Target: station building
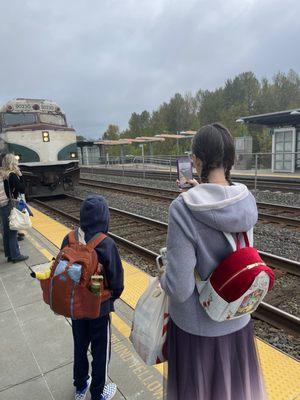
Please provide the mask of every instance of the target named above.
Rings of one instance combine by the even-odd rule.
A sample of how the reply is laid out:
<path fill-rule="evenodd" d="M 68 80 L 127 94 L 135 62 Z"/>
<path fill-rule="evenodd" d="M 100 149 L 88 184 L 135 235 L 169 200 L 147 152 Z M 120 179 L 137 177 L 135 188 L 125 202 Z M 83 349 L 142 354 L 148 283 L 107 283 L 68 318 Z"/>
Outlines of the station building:
<path fill-rule="evenodd" d="M 272 172 L 277 172 L 294 173 L 300 171 L 300 109 L 296 109 L 292 110 L 289 110 L 244 117 L 241 117 L 235 122 L 268 126 L 272 135 Z"/>

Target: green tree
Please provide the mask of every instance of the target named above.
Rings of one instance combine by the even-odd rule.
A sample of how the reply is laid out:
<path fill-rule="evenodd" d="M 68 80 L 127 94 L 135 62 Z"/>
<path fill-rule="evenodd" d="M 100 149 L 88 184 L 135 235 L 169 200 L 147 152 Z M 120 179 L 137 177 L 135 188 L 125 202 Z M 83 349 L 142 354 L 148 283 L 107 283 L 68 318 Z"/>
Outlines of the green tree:
<path fill-rule="evenodd" d="M 79 141 L 83 141 L 87 140 L 84 136 L 80 135 L 76 135 L 76 140 Z"/>
<path fill-rule="evenodd" d="M 122 132 L 121 137 L 128 137 L 145 136 L 166 133 L 176 133 L 183 130 L 197 130 L 201 126 L 214 122 L 220 122 L 227 126 L 234 136 L 252 135 L 254 151 L 271 151 L 271 137 L 268 131 L 261 126 L 236 124 L 236 119 L 242 116 L 271 112 L 300 107 L 300 77 L 295 71 L 291 70 L 287 73 L 278 72 L 271 80 L 263 78 L 260 82 L 252 71 L 244 72 L 226 81 L 223 86 L 211 91 L 199 89 L 195 95 L 188 93 L 184 95 L 177 93 L 167 102 L 163 103 L 150 113 L 146 109 L 140 114 L 133 112 L 128 123 L 128 129 Z M 163 154 L 176 154 L 176 141 L 169 140 L 154 146 L 155 152 Z M 182 151 L 187 147 L 182 141 Z"/>
<path fill-rule="evenodd" d="M 118 140 L 120 136 L 119 127 L 116 125 L 110 124 L 107 129 L 102 136 L 102 139 L 105 140 Z"/>

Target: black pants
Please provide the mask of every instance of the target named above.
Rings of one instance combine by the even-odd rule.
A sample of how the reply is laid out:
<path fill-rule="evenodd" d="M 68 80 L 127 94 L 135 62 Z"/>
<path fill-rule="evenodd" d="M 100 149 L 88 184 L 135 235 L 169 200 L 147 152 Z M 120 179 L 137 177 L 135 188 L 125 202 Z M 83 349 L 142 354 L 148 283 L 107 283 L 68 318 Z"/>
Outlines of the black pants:
<path fill-rule="evenodd" d="M 90 389 L 92 398 L 92 400 L 99 399 L 107 379 L 107 371 L 110 354 L 110 314 L 91 320 L 80 319 L 82 320 L 72 320 L 72 328 L 74 343 L 74 368 L 73 372 L 74 384 L 77 390 L 82 390 L 85 388 L 88 377 L 89 365 L 87 354 L 89 345 L 91 344 L 92 362 L 92 381 Z"/>

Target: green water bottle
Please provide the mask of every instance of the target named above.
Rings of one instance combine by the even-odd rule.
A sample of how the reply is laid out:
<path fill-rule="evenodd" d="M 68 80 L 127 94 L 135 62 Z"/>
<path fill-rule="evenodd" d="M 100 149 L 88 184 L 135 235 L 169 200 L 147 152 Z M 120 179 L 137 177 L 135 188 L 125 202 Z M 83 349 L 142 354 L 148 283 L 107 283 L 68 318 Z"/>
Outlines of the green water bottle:
<path fill-rule="evenodd" d="M 103 285 L 103 276 L 101 275 L 92 275 L 91 278 L 91 282 L 90 289 L 93 294 L 100 296 L 102 291 Z"/>

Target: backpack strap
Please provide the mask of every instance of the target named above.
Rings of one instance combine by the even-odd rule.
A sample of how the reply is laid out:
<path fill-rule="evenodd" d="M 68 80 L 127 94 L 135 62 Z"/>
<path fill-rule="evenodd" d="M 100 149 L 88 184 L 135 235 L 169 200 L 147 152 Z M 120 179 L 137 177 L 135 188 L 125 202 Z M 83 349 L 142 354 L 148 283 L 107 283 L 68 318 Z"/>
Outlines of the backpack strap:
<path fill-rule="evenodd" d="M 240 239 L 240 233 L 236 233 L 236 250 L 240 250 L 242 247 Z M 242 232 L 242 233 L 244 240 L 245 247 L 250 247 L 250 245 L 248 237 L 247 232 Z"/>
<path fill-rule="evenodd" d="M 243 246 L 240 237 L 241 233 L 231 233 L 223 232 L 223 233 L 230 244 L 234 252 L 235 251 L 241 249 Z M 244 243 L 245 247 L 251 247 L 251 244 L 253 240 L 253 229 L 251 229 L 247 232 L 242 232 L 243 238 Z"/>
<path fill-rule="evenodd" d="M 102 233 L 98 233 L 87 243 L 86 247 L 91 251 L 95 249 L 95 247 L 101 243 L 107 236 L 106 234 Z"/>
<path fill-rule="evenodd" d="M 249 239 L 247 233 L 248 232 L 243 232 L 244 241 L 245 243 L 245 247 L 250 247 Z"/>
<path fill-rule="evenodd" d="M 68 235 L 69 246 L 70 245 L 74 244 L 79 240 L 76 240 L 76 234 L 75 230 L 72 230 Z"/>

